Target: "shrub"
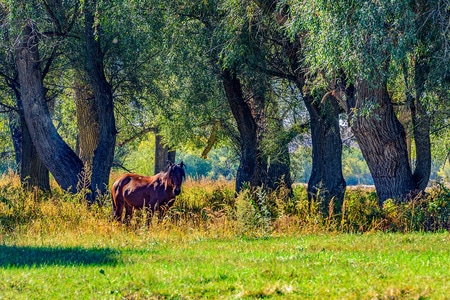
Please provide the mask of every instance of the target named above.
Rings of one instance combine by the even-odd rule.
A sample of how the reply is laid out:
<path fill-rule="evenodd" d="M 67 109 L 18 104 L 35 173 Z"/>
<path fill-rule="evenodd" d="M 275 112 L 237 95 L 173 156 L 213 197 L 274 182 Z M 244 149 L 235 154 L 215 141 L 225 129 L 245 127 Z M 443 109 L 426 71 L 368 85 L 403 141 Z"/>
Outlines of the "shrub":
<path fill-rule="evenodd" d="M 238 232 L 245 235 L 253 234 L 262 235 L 269 233 L 272 221 L 273 211 L 275 209 L 276 203 L 273 197 L 268 197 L 274 193 L 269 194 L 263 187 L 258 187 L 254 188 L 244 185 L 236 199 L 236 219 Z"/>

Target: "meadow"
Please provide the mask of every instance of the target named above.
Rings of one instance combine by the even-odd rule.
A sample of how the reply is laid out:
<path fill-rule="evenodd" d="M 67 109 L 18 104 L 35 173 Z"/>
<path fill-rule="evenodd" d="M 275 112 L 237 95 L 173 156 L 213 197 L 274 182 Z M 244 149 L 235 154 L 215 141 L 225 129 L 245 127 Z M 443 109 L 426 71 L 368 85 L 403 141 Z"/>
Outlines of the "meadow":
<path fill-rule="evenodd" d="M 430 191 L 428 197 L 405 204 L 390 202 L 378 208 L 375 192 L 368 190 L 348 190 L 342 213 L 338 214 L 320 212 L 317 203 L 308 203 L 304 187 L 296 186 L 293 197 L 288 200 L 283 190 L 268 193 L 260 190 L 246 190 L 235 198 L 232 184 L 228 182 L 188 181 L 176 203 L 161 223 L 154 219 L 150 227 L 145 226 L 145 212 L 138 212 L 129 227 L 113 221 L 109 197 L 102 198 L 99 205 L 87 206 L 81 195 L 71 195 L 54 188 L 51 194 L 24 190 L 13 174 L 0 177 L 0 299 L 239 299 L 243 298 L 316 299 L 450 299 L 450 269 L 449 230 L 450 194 L 443 186 Z"/>

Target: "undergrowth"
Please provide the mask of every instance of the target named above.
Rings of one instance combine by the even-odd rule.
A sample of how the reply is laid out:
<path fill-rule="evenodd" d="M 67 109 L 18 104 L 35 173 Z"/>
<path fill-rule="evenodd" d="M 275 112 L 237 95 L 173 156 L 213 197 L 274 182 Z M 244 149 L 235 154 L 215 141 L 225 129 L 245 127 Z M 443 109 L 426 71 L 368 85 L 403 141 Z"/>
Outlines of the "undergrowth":
<path fill-rule="evenodd" d="M 197 231 L 217 236 L 257 236 L 298 233 L 339 232 L 359 233 L 379 231 L 383 232 L 442 231 L 450 229 L 450 190 L 443 186 L 432 187 L 424 196 L 415 198 L 406 203 L 399 203 L 389 200 L 380 208 L 375 191 L 361 189 L 347 190 L 341 212 L 334 213 L 334 201 L 330 202 L 329 214 L 321 213 L 321 203 L 308 200 L 306 188 L 302 185 L 296 185 L 293 190 L 293 196 L 289 197 L 288 190 L 281 188 L 270 193 L 264 189 L 245 186 L 239 195 L 235 196 L 233 184 L 227 181 L 189 180 L 183 185 L 183 191 L 160 224 L 155 217 L 149 230 L 143 220 L 146 216 L 144 212 L 137 212 L 130 226 L 124 226 L 113 221 L 109 195 L 104 196 L 98 204 L 88 206 L 81 195 L 69 194 L 53 186 L 51 194 L 35 190 L 25 190 L 20 184 L 18 177 L 12 174 L 5 174 L 0 179 L 0 235 L 9 235 L 26 232 L 31 235 L 52 234 L 59 232 L 72 232 L 76 235 L 91 233 L 109 235 L 116 230 L 153 231 L 157 226 L 159 234 L 178 232 Z"/>

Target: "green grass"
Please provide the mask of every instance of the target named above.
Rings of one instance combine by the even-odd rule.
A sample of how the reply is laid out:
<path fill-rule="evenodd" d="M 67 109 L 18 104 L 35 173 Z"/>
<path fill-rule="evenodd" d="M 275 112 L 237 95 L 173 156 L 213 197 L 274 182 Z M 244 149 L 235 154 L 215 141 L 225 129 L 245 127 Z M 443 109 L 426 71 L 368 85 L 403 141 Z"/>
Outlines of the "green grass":
<path fill-rule="evenodd" d="M 131 299 L 165 298 L 178 299 L 217 298 L 223 299 L 272 297 L 276 298 L 363 299 L 448 299 L 450 292 L 450 253 L 449 249 L 450 237 L 448 233 L 423 234 L 419 233 L 399 234 L 323 234 L 253 238 L 236 237 L 228 238 L 217 238 L 205 237 L 197 233 L 161 237 L 148 232 L 107 237 L 94 235 L 79 238 L 78 242 L 63 236 L 55 236 L 37 241 L 21 240 L 18 246 L 15 239 L 4 239 L 0 251 L 0 299 Z"/>
<path fill-rule="evenodd" d="M 238 299 L 242 298 L 317 299 L 450 299 L 449 194 L 447 190 L 409 204 L 389 203 L 382 208 L 378 207 L 373 192 L 353 191 L 347 193 L 344 213 L 325 216 L 319 213 L 316 206 L 307 202 L 304 188 L 298 189 L 294 198 L 286 202 L 282 193 L 266 194 L 260 191 L 255 195 L 245 192 L 235 198 L 231 187 L 227 183 L 189 182 L 165 220 L 159 225 L 155 219 L 150 228 L 146 227 L 141 213 L 137 213 L 129 227 L 113 222 L 108 198 L 104 198 L 105 205 L 88 207 L 78 195 L 70 195 L 54 189 L 51 195 L 22 189 L 17 179 L 4 178 L 0 179 L 0 299 Z"/>

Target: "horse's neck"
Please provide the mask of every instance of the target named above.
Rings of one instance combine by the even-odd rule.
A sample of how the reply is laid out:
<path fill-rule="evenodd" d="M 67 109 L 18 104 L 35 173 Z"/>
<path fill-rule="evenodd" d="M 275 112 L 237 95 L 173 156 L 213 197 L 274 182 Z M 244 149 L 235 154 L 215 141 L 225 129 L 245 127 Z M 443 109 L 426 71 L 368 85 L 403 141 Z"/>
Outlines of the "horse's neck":
<path fill-rule="evenodd" d="M 159 181 L 160 181 L 163 186 L 164 184 L 165 189 L 172 186 L 172 183 L 169 176 L 169 171 L 165 172 L 161 172 L 154 176 L 157 176 Z"/>

